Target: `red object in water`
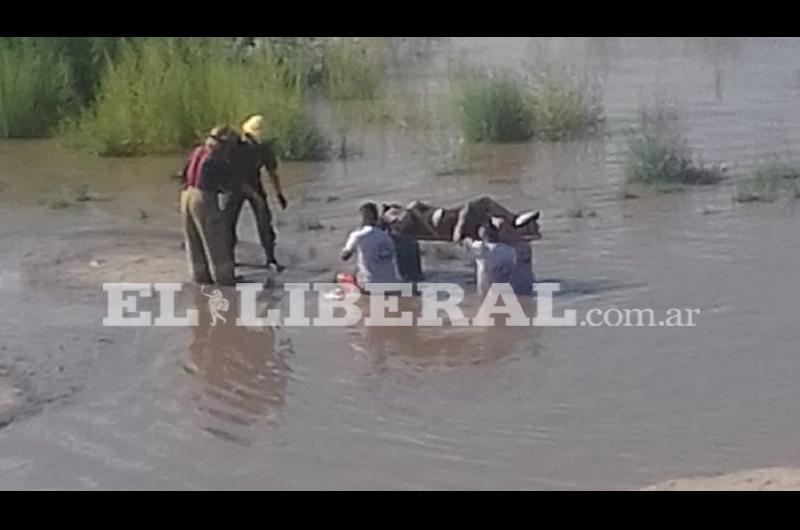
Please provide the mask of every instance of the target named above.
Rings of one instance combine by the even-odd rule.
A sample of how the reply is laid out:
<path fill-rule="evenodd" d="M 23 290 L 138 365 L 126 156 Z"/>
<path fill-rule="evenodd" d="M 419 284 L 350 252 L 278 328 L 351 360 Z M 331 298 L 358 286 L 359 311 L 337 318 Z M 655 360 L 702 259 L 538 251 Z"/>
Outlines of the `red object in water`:
<path fill-rule="evenodd" d="M 357 285 L 356 279 L 354 275 L 350 273 L 338 273 L 336 276 L 336 283 Z"/>

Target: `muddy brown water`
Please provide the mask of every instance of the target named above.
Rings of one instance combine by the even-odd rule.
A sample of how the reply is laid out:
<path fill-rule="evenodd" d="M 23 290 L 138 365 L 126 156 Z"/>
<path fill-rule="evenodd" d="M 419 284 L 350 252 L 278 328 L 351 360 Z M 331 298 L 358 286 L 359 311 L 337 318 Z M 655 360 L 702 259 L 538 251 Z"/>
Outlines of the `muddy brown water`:
<path fill-rule="evenodd" d="M 105 329 L 103 281 L 184 281 L 186 272 L 177 216 L 177 189 L 164 178 L 181 163 L 181 156 L 104 160 L 63 150 L 51 141 L 2 141 L 0 149 L 0 488 L 223 489 L 513 489 L 635 488 L 680 476 L 774 466 L 796 466 L 800 447 L 798 324 L 798 219 L 791 201 L 740 205 L 732 203 L 733 182 L 668 194 L 634 188 L 637 199 L 622 200 L 621 131 L 634 123 L 639 103 L 661 92 L 677 102 L 690 143 L 704 159 L 742 171 L 774 157 L 795 162 L 800 152 L 800 39 L 607 39 L 436 39 L 419 49 L 398 40 L 391 75 L 402 118 L 392 125 L 330 129 L 334 138 L 344 133 L 356 156 L 322 163 L 287 163 L 282 167 L 290 208 L 278 213 L 279 251 L 290 267 L 277 281 L 326 281 L 338 270 L 337 251 L 355 221 L 354 210 L 363 199 L 407 201 L 420 198 L 447 205 L 487 192 L 514 208 L 541 208 L 544 239 L 534 245 L 537 277 L 564 282 L 555 308 L 701 308 L 696 328 L 352 328 L 247 330 L 228 327 Z M 567 59 L 593 72 L 602 87 L 607 133 L 581 142 L 460 147 L 440 99 L 450 88 L 446 72 L 453 61 L 528 68 L 547 58 Z M 454 252 L 429 247 L 425 259 L 430 278 L 469 282 L 469 263 Z M 249 210 L 242 219 L 241 261 L 260 259 Z M 597 214 L 576 219 L 567 213 L 578 208 Z M 92 201 L 76 202 L 84 185 Z M 246 277 L 260 279 L 258 270 L 242 269 Z"/>

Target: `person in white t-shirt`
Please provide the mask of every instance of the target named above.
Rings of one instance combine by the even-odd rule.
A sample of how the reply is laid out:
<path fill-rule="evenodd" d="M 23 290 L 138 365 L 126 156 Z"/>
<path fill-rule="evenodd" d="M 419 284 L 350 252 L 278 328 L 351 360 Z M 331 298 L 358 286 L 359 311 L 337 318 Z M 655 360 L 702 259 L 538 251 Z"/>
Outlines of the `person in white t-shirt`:
<path fill-rule="evenodd" d="M 362 227 L 350 233 L 346 243 L 339 256 L 346 261 L 357 253 L 357 264 L 356 281 L 358 286 L 363 290 L 368 291 L 368 283 L 399 283 L 394 242 L 388 233 L 378 227 L 379 217 L 377 206 L 372 201 L 364 204 L 358 209 L 362 219 Z"/>
<path fill-rule="evenodd" d="M 495 224 L 500 221 L 494 220 L 491 224 L 482 225 L 478 230 L 479 239 L 464 238 L 464 244 L 476 260 L 476 280 L 478 293 L 482 295 L 487 293 L 493 283 L 504 283 L 511 284 L 516 262 L 516 251 L 512 246 L 499 241 L 499 231 Z"/>

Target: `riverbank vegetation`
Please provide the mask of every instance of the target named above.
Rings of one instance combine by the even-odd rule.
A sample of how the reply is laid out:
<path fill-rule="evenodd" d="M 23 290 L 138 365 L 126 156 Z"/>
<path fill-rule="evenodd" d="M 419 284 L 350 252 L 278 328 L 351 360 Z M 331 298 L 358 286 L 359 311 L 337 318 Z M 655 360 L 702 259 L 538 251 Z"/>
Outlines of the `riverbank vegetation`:
<path fill-rule="evenodd" d="M 636 128 L 628 132 L 627 144 L 624 159 L 624 169 L 627 181 L 659 186 L 713 184 L 722 179 L 722 171 L 715 167 L 708 167 L 702 164 L 696 164 L 693 159 L 693 153 L 678 127 L 679 117 L 674 109 L 664 104 L 660 104 L 650 108 L 645 107 L 640 110 L 639 122 Z"/>
<path fill-rule="evenodd" d="M 284 159 L 313 160 L 337 156 L 345 159 L 360 153 L 352 134 L 356 128 L 393 124 L 418 131 L 427 128 L 432 115 L 442 118 L 443 151 L 453 157 L 474 142 L 563 141 L 595 132 L 603 122 L 599 90 L 580 66 L 571 72 L 559 61 L 542 59 L 528 76 L 508 71 L 477 70 L 461 64 L 450 72 L 452 90 L 435 99 L 434 107 L 402 94 L 402 85 L 388 86 L 388 66 L 397 64 L 388 40 L 377 38 L 266 37 L 262 38 L 76 37 L 0 37 L 0 138 L 30 138 L 58 136 L 65 145 L 105 156 L 134 156 L 185 151 L 201 139 L 212 126 L 225 123 L 236 126 L 247 116 L 258 112 L 266 117 L 267 131 Z M 715 183 L 723 177 L 721 170 L 698 163 L 679 128 L 677 114 L 668 105 L 658 104 L 640 111 L 639 123 L 627 133 L 623 164 L 626 180 L 663 187 Z M 781 189 L 796 190 L 797 170 L 772 164 L 738 180 L 734 199 L 741 202 L 773 200 Z M 323 99 L 333 116 L 324 134 L 318 124 L 317 101 Z M 450 165 L 436 170 L 437 175 L 458 173 Z M 451 133 L 457 128 L 460 139 Z"/>
<path fill-rule="evenodd" d="M 108 38 L 76 37 L 72 38 L 0 38 L 0 137 L 43 137 L 59 134 L 66 145 L 108 156 L 126 156 L 173 152 L 191 147 L 209 129 L 219 123 L 237 124 L 246 116 L 259 112 L 267 117 L 269 135 L 275 138 L 281 155 L 289 159 L 320 159 L 328 155 L 329 142 L 323 137 L 312 116 L 311 98 L 319 95 L 338 100 L 379 98 L 383 85 L 384 55 L 377 39 L 337 39 L 287 38 L 243 39 L 199 38 Z"/>
<path fill-rule="evenodd" d="M 0 120 L 0 137 L 15 138 L 25 138 L 46 136 L 54 131 L 61 119 L 75 103 L 75 95 L 68 65 L 65 59 L 50 47 L 29 39 L 20 39 L 16 41 L 3 37 L 0 41 Z"/>
<path fill-rule="evenodd" d="M 588 133 L 601 122 L 602 112 L 596 91 L 586 82 L 555 69 L 547 69 L 525 78 L 504 72 L 474 72 L 461 75 L 453 98 L 461 135 L 465 140 L 473 142 L 513 142 L 524 141 L 534 138 L 553 141 L 566 140 Z"/>
<path fill-rule="evenodd" d="M 322 81 L 325 95 L 332 100 L 346 100 L 350 99 L 373 100 L 381 96 L 383 92 L 386 66 L 386 51 L 380 39 L 373 38 L 365 39 L 357 39 L 337 38 L 325 47 L 323 52 Z"/>
<path fill-rule="evenodd" d="M 276 71 L 274 54 L 267 50 L 255 52 L 244 61 L 232 60 L 227 50 L 205 40 L 190 42 L 185 39 L 149 39 L 140 43 L 124 43 L 116 61 L 109 63 L 101 79 L 96 100 L 63 129 L 69 145 L 90 149 L 102 155 L 138 155 L 176 151 L 190 146 L 216 123 L 238 124 L 248 114 L 261 113 L 267 117 L 267 134 L 275 139 L 283 157 L 301 159 L 318 158 L 324 155 L 325 143 L 318 132 L 305 106 L 303 89 L 285 83 L 284 71 Z M 253 71 L 269 71 L 274 75 L 253 75 Z"/>

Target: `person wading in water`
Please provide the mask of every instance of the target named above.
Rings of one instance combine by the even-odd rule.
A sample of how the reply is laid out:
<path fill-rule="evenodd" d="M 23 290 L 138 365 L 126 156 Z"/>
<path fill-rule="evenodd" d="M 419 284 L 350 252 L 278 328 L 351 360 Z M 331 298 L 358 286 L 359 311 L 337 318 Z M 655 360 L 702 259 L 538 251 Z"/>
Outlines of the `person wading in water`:
<path fill-rule="evenodd" d="M 500 231 L 497 227 L 503 222 L 503 218 L 492 218 L 490 222 L 480 226 L 477 230 L 479 238 L 475 239 L 466 236 L 461 242 L 475 258 L 476 268 L 476 280 L 477 290 L 480 295 L 485 295 L 494 283 L 504 283 L 511 284 L 516 264 L 516 253 L 514 247 L 500 241 Z"/>
<path fill-rule="evenodd" d="M 236 141 L 235 136 L 228 127 L 218 127 L 212 130 L 203 148 L 197 148 L 190 157 L 185 170 L 186 188 L 182 191 L 180 199 L 180 208 L 191 281 L 202 284 L 216 283 L 222 285 L 231 285 L 235 283 L 233 256 L 230 251 L 228 220 L 224 203 L 235 186 L 235 175 L 229 160 L 230 151 Z"/>
<path fill-rule="evenodd" d="M 370 283 L 398 283 L 395 247 L 394 242 L 388 233 L 378 227 L 380 221 L 377 206 L 370 201 L 360 206 L 359 211 L 362 227 L 351 232 L 340 254 L 342 260 L 347 262 L 355 253 L 357 257 L 357 271 L 355 276 L 356 284 L 363 292 L 368 292 Z"/>
<path fill-rule="evenodd" d="M 247 119 L 241 126 L 241 136 L 235 146 L 232 159 L 240 186 L 232 198 L 229 211 L 232 234 L 230 240 L 232 252 L 237 240 L 236 230 L 242 206 L 245 200 L 249 203 L 255 216 L 260 241 L 265 253 L 267 267 L 272 266 L 279 272 L 286 268 L 278 263 L 275 254 L 276 233 L 272 225 L 272 217 L 267 200 L 267 195 L 261 180 L 261 168 L 265 169 L 269 176 L 271 184 L 281 208 L 286 209 L 288 202 L 283 194 L 277 169 L 279 164 L 271 141 L 263 141 L 264 118 L 258 114 Z"/>

